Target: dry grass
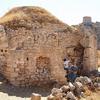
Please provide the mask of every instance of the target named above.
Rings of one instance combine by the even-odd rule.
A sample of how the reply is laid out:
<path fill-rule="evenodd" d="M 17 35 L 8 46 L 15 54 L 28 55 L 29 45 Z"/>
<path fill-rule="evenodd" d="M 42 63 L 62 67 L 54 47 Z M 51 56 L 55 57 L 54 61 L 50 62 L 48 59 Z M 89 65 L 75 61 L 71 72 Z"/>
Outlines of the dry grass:
<path fill-rule="evenodd" d="M 26 27 L 25 26 L 27 27 L 27 24 L 30 23 L 31 25 L 37 22 L 41 24 L 46 23 L 60 24 L 64 24 L 60 21 L 54 16 L 48 12 L 44 9 L 37 7 L 18 7 L 16 8 L 15 8 L 10 11 L 3 16 L 0 20 L 0 24 L 2 24 L 10 28 L 20 27 L 22 26 Z"/>

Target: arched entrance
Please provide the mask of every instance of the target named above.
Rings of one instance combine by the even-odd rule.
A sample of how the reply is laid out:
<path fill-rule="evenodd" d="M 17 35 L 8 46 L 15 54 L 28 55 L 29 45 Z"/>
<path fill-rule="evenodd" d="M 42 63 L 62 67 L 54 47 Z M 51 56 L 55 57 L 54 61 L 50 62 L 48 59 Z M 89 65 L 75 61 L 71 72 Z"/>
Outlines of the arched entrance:
<path fill-rule="evenodd" d="M 66 49 L 67 54 L 66 52 L 67 56 L 72 63 L 73 64 L 79 67 L 80 69 L 81 67 L 81 71 L 83 69 L 83 65 L 84 53 L 84 49 L 85 49 L 80 43 L 76 46 L 72 46 L 67 48 Z M 80 71 L 80 73 L 81 73 L 81 72 Z"/>
<path fill-rule="evenodd" d="M 76 59 L 75 62 L 76 65 L 80 67 L 83 67 L 83 63 L 84 53 L 84 47 L 80 44 L 78 44 L 74 49 L 74 55 Z"/>

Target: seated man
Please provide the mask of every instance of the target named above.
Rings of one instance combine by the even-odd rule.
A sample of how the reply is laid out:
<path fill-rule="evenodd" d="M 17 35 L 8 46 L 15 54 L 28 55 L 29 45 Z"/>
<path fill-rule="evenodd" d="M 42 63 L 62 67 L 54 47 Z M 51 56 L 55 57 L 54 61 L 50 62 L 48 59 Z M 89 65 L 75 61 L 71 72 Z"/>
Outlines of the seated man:
<path fill-rule="evenodd" d="M 72 83 L 73 82 L 74 82 L 77 76 L 78 76 L 77 71 L 78 73 L 78 67 L 76 66 L 72 66 L 71 69 L 71 73 L 69 73 L 68 77 Z"/>
<path fill-rule="evenodd" d="M 67 72 L 68 71 L 66 76 L 64 77 L 67 77 L 68 81 L 73 82 L 74 82 L 76 78 L 78 75 L 77 76 L 78 67 L 71 64 L 73 63 L 69 62 L 69 67 L 67 68 Z"/>
<path fill-rule="evenodd" d="M 70 72 L 71 74 L 71 70 L 72 64 L 69 60 L 68 65 L 69 66 L 65 68 L 64 66 L 65 71 L 66 69 L 66 75 L 64 76 L 68 79 L 66 80 L 69 80 L 68 75 Z"/>

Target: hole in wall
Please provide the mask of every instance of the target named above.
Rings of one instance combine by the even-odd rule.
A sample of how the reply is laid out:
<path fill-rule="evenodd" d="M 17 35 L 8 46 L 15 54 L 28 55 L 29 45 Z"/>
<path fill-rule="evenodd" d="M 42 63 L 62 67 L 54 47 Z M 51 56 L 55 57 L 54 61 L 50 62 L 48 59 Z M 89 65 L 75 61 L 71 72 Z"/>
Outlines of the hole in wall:
<path fill-rule="evenodd" d="M 3 49 L 1 49 L 1 52 L 3 52 Z"/>
<path fill-rule="evenodd" d="M 29 58 L 27 56 L 26 60 L 29 61 Z"/>
<path fill-rule="evenodd" d="M 7 50 L 4 51 L 7 52 Z"/>

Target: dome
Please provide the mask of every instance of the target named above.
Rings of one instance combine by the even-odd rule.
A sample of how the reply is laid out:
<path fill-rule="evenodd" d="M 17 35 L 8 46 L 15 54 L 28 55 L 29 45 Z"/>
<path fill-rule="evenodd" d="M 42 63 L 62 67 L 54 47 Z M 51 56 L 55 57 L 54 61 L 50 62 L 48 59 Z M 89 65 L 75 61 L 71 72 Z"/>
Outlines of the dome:
<path fill-rule="evenodd" d="M 35 23 L 41 24 L 45 24 L 46 25 L 47 23 L 56 24 L 62 24 L 64 23 L 60 21 L 54 16 L 50 13 L 48 12 L 44 9 L 39 7 L 31 6 L 26 6 L 22 7 L 18 7 L 14 8 L 7 13 L 1 18 L 0 19 L 0 24 L 2 24 L 7 27 L 11 28 L 26 27 L 33 27 L 31 26 Z"/>

